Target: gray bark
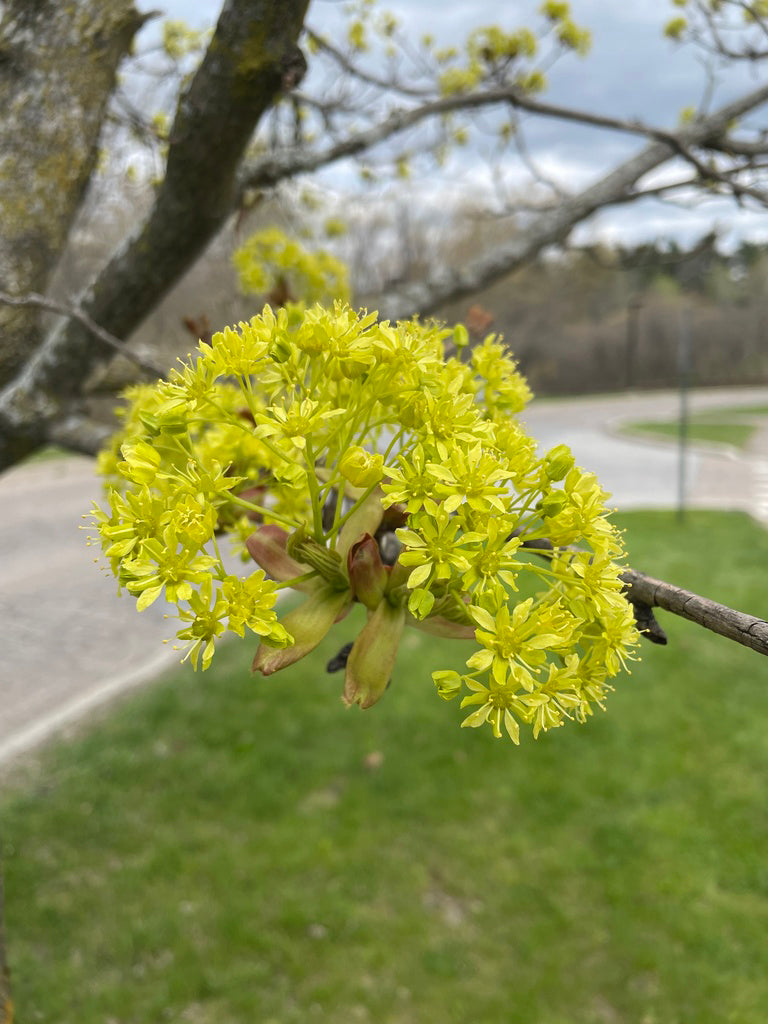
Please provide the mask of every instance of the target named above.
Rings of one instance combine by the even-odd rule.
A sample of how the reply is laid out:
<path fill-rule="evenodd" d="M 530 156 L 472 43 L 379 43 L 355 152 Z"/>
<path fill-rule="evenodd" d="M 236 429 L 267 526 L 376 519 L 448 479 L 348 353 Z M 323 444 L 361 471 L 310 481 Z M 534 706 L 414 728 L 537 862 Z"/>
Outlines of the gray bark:
<path fill-rule="evenodd" d="M 0 22 L 0 220 L 0 287 L 15 294 L 44 291 L 65 244 L 95 164 L 106 105 L 114 88 L 117 68 L 144 18 L 124 0 L 83 0 L 79 3 L 62 3 L 52 0 L 35 3 L 11 0 Z M 40 310 L 0 307 L 0 386 L 8 382 L 40 341 Z"/>
<path fill-rule="evenodd" d="M 160 298 L 194 262 L 231 213 L 236 195 L 236 172 L 257 123 L 285 84 L 295 84 L 302 59 L 296 44 L 309 0 L 226 0 L 212 41 L 197 73 L 180 99 L 170 138 L 166 175 L 146 221 L 115 255 L 79 299 L 76 306 L 110 334 L 125 339 L 152 310 Z M 52 422 L 68 413 L 86 376 L 110 357 L 109 348 L 96 342 L 81 322 L 70 320 L 57 327 L 0 397 L 0 470 L 46 440 Z"/>
<path fill-rule="evenodd" d="M 768 623 L 761 619 L 738 611 L 668 583 L 647 576 L 630 568 L 622 574 L 630 600 L 650 608 L 659 607 L 696 623 L 716 633 L 768 656 Z"/>
<path fill-rule="evenodd" d="M 725 134 L 732 121 L 768 101 L 768 86 L 764 85 L 670 137 L 669 141 L 652 142 L 593 186 L 565 200 L 556 208 L 544 212 L 507 242 L 458 269 L 437 269 L 424 281 L 409 284 L 387 295 L 378 306 L 382 316 L 395 319 L 432 313 L 443 304 L 473 294 L 527 263 L 547 246 L 564 242 L 574 227 L 599 209 L 630 198 L 635 185 L 643 176 L 677 156 L 684 156 L 692 148 L 708 145 Z"/>

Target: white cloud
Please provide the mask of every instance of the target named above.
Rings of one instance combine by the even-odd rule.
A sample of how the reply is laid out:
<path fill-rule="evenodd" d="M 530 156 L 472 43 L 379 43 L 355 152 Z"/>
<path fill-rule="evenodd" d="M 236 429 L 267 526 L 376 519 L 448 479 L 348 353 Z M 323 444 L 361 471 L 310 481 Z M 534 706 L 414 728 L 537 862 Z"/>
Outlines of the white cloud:
<path fill-rule="evenodd" d="M 570 55 L 557 62 L 550 74 L 551 86 L 547 100 L 626 118 L 636 117 L 657 126 L 674 126 L 682 108 L 700 101 L 704 76 L 702 68 L 691 49 L 677 47 L 663 37 L 663 26 L 675 9 L 665 0 L 572 0 L 574 18 L 592 29 L 594 42 L 591 54 L 584 61 Z M 644 144 L 639 138 L 598 129 L 588 129 L 552 119 L 525 119 L 526 144 L 543 171 L 571 190 L 584 187 Z M 622 206 L 603 213 L 579 231 L 650 238 L 662 233 L 687 238 L 706 232 L 716 218 L 725 234 L 745 233 L 751 237 L 766 233 L 765 216 L 722 202 L 684 211 L 649 203 Z M 416 37 L 429 31 L 442 41 L 459 45 L 473 26 L 498 22 L 506 25 L 535 24 L 540 0 L 440 0 L 381 0 L 383 8 L 394 12 Z M 476 192 L 488 182 L 487 170 L 478 152 L 468 148 L 452 158 L 442 177 L 431 173 L 429 188 L 433 194 L 448 194 L 463 188 Z M 167 14 L 198 24 L 215 20 L 221 5 L 215 0 L 160 0 Z M 357 166 L 347 160 L 326 169 L 319 178 L 325 187 L 354 192 L 360 188 Z M 322 0 L 313 0 L 308 19 L 317 27 L 339 18 L 343 5 Z M 720 81 L 723 98 L 750 87 L 747 70 L 731 69 Z M 520 163 L 510 156 L 504 163 L 511 187 L 523 188 L 524 177 Z M 678 171 L 664 168 L 653 180 Z M 141 0 L 145 10 L 157 6 L 149 0 Z"/>

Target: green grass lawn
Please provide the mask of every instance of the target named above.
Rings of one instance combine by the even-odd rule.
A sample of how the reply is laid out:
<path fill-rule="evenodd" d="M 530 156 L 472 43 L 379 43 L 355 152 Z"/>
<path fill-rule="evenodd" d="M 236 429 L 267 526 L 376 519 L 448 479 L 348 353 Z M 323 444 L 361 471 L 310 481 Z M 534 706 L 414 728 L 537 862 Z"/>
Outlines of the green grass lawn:
<path fill-rule="evenodd" d="M 755 431 L 755 425 L 748 423 L 716 422 L 692 417 L 687 426 L 687 436 L 690 441 L 695 442 L 726 444 L 739 448 L 745 447 Z M 679 425 L 675 422 L 639 421 L 625 424 L 624 431 L 631 434 L 652 434 L 675 440 L 679 437 Z"/>
<path fill-rule="evenodd" d="M 47 445 L 38 449 L 24 459 L 23 462 L 28 463 L 49 461 L 71 456 L 72 452 L 55 445 Z"/>
<path fill-rule="evenodd" d="M 53 746 L 37 764 L 6 779 L 2 808 L 8 935 L 19 1021 L 64 1024 L 291 1024 L 322 1021 L 344 1024 L 765 1024 L 768 999 L 768 660 L 668 615 L 669 647 L 644 646 L 644 659 L 611 697 L 607 711 L 583 727 L 569 726 L 517 748 L 482 731 L 459 730 L 459 707 L 439 701 L 429 678 L 436 642 L 415 634 L 405 639 L 392 686 L 380 704 L 367 712 L 340 707 L 340 677 L 325 675 L 323 664 L 353 632 L 342 624 L 314 658 L 266 680 L 248 675 L 254 644 L 225 645 L 206 675 L 180 671 L 128 700 L 70 743 Z M 765 616 L 768 534 L 738 514 L 692 513 L 683 529 L 669 513 L 623 515 L 634 567 Z M 446 641 L 441 664 L 458 664 L 464 646 Z"/>

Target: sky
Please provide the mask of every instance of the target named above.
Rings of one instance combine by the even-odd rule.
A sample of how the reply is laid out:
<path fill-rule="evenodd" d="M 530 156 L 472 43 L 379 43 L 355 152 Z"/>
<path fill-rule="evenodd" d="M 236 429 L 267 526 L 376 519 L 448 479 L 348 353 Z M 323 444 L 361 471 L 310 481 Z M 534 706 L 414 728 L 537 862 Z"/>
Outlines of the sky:
<path fill-rule="evenodd" d="M 594 41 L 588 58 L 565 57 L 552 70 L 545 100 L 626 118 L 636 117 L 662 127 L 674 127 L 682 108 L 699 103 L 706 81 L 700 56 L 690 47 L 679 47 L 663 36 L 663 25 L 677 11 L 668 0 L 571 0 L 574 20 L 590 29 Z M 668 204 L 648 203 L 636 204 L 602 212 L 577 231 L 576 241 L 592 239 L 639 241 L 671 236 L 685 244 L 716 228 L 724 242 L 734 244 L 740 237 L 768 241 L 768 214 L 741 210 L 726 200 L 683 211 Z M 537 119 L 526 126 L 527 147 L 541 168 L 569 189 L 584 187 L 643 145 L 637 138 L 597 129 L 587 129 L 552 120 Z M 444 45 L 460 45 L 474 26 L 498 23 L 508 28 L 536 24 L 536 11 L 541 0 L 379 0 L 379 8 L 394 12 L 402 26 L 412 28 L 415 39 L 429 31 Z M 162 9 L 168 17 L 182 18 L 194 25 L 212 24 L 222 4 L 214 0 L 138 0 L 140 9 Z M 718 70 L 715 107 L 757 84 L 749 69 L 729 67 Z M 308 23 L 332 36 L 342 10 L 343 0 L 311 0 Z M 472 152 L 461 151 L 461 164 L 448 165 L 448 174 L 469 189 L 482 187 L 485 163 L 472 158 Z M 357 188 L 357 169 L 340 163 L 324 171 L 321 180 L 326 187 L 341 192 Z M 514 159 L 505 167 L 511 184 L 521 178 Z M 430 181 L 430 187 L 448 187 L 448 176 L 441 183 Z"/>

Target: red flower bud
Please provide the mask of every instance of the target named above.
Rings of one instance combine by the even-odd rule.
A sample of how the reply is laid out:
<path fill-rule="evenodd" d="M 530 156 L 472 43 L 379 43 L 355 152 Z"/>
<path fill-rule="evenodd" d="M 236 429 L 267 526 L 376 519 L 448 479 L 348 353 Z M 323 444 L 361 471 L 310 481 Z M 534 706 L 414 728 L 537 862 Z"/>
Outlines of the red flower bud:
<path fill-rule="evenodd" d="M 354 596 L 372 611 L 378 606 L 384 594 L 388 581 L 388 573 L 381 560 L 378 546 L 371 534 L 367 533 L 350 548 L 347 561 L 349 579 Z"/>
<path fill-rule="evenodd" d="M 264 525 L 246 539 L 246 548 L 253 559 L 274 580 L 282 582 L 296 578 L 310 571 L 310 566 L 300 563 L 287 554 L 286 547 L 290 535 L 278 525 Z M 306 581 L 302 584 L 298 584 L 296 589 L 312 592 L 318 587 L 316 581 Z"/>

